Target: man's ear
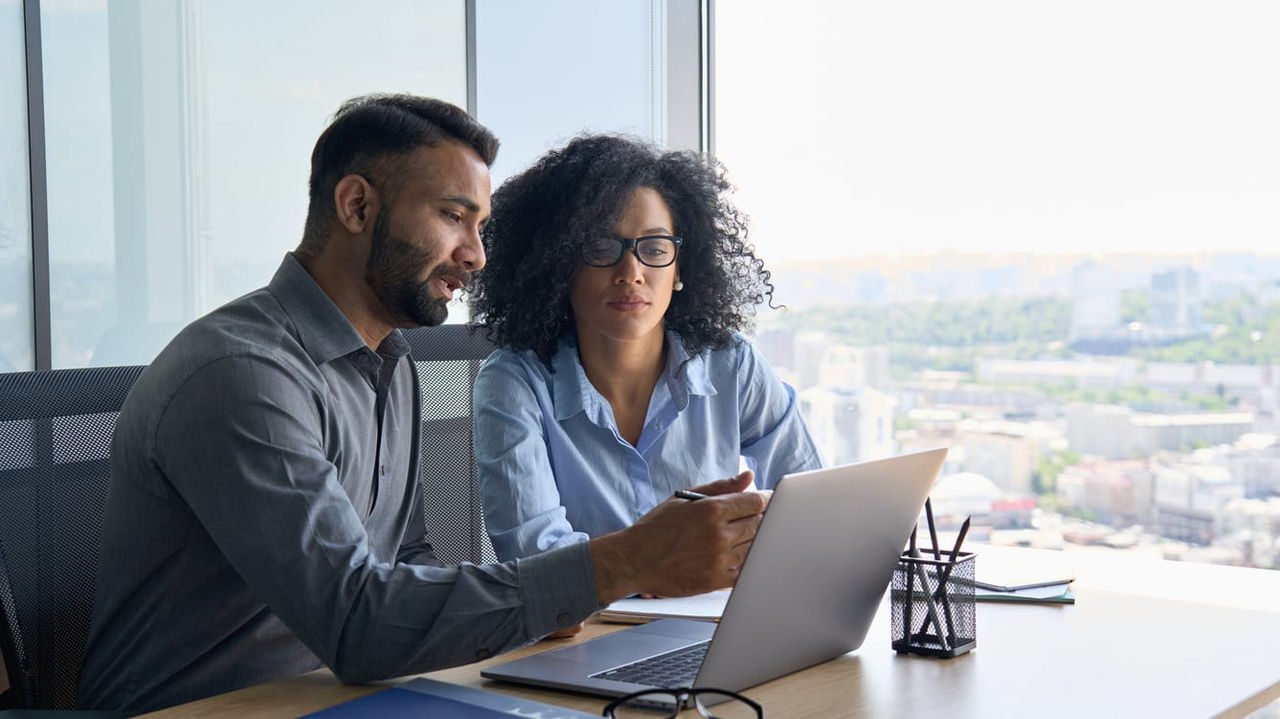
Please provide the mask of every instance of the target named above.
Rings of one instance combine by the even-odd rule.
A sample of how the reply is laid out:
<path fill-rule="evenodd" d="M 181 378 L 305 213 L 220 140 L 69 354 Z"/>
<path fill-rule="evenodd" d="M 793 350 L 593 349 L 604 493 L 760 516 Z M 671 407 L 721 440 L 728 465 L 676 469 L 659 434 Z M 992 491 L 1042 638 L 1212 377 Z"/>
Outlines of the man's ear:
<path fill-rule="evenodd" d="M 379 199 L 377 192 L 363 176 L 352 174 L 343 177 L 336 184 L 334 190 L 334 202 L 338 221 L 350 234 L 360 234 L 378 217 Z"/>

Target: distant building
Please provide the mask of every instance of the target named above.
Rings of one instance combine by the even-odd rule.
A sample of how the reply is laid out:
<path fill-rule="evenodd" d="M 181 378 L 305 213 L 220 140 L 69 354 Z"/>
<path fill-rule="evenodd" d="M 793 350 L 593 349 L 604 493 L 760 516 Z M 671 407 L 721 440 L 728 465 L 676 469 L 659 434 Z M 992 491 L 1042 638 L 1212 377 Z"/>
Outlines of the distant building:
<path fill-rule="evenodd" d="M 1255 415 L 1246 412 L 1177 414 L 1163 414 L 1139 412 L 1124 406 L 1075 403 L 1066 407 L 1067 435 L 1071 449 L 1079 454 L 1114 459 L 1148 457 L 1161 450 L 1184 450 L 1202 446 L 1229 444 L 1253 429 Z"/>
<path fill-rule="evenodd" d="M 818 385 L 802 391 L 799 396 L 802 415 L 823 457 L 828 464 L 839 464 L 887 457 L 895 454 L 894 429 L 893 419 L 897 401 L 890 395 L 870 387 L 853 388 L 834 386 Z"/>
<path fill-rule="evenodd" d="M 1195 363 L 1172 363 L 1148 362 L 1141 377 L 1149 387 L 1172 393 L 1189 392 L 1206 395 L 1219 394 L 1237 396 L 1255 406 L 1263 412 L 1275 412 L 1280 393 L 1280 375 L 1271 364 L 1255 365 L 1223 364 L 1207 361 Z"/>
<path fill-rule="evenodd" d="M 1198 329 L 1201 324 L 1201 313 L 1202 299 L 1199 274 L 1189 266 L 1156 273 L 1151 276 L 1150 286 L 1149 325 L 1155 328 L 1163 328 L 1188 331 Z"/>
<path fill-rule="evenodd" d="M 862 347 L 852 347 L 844 345 L 829 345 L 821 353 L 817 369 L 817 384 L 825 386 L 850 387 L 870 387 L 880 389 L 887 387 L 890 381 L 889 370 L 889 353 L 887 348 L 882 346 Z"/>
<path fill-rule="evenodd" d="M 1072 271 L 1072 308 L 1070 339 L 1074 340 L 1113 334 L 1121 325 L 1121 293 L 1115 274 L 1105 266 L 1089 261 L 1078 264 Z"/>
<path fill-rule="evenodd" d="M 1131 385 L 1138 374 L 1140 366 L 1137 360 L 1124 358 L 1101 360 L 1021 360 L 978 358 L 975 362 L 975 372 L 979 380 L 984 382 L 1038 385 L 1073 386 L 1081 388 L 1113 388 Z"/>
<path fill-rule="evenodd" d="M 1237 499 L 1229 501 L 1223 506 L 1218 527 L 1218 534 L 1238 537 L 1245 546 L 1245 554 L 1249 563 L 1260 568 L 1280 568 L 1280 496 L 1267 499 Z"/>
<path fill-rule="evenodd" d="M 1145 461 L 1126 460 L 1105 462 L 1086 462 L 1068 467 L 1057 477 L 1057 499 L 1062 506 L 1092 512 L 1100 522 L 1114 526 L 1121 526 L 1149 521 L 1152 510 L 1151 506 L 1154 475 Z"/>
<path fill-rule="evenodd" d="M 765 358 L 775 370 L 784 369 L 795 370 L 795 331 L 788 329 L 770 329 L 758 332 L 752 340 L 752 344 Z"/>
<path fill-rule="evenodd" d="M 990 517 L 994 508 L 1004 497 L 1004 492 L 988 478 L 972 471 L 940 476 L 930 493 L 931 503 L 936 517 L 940 519 L 945 518 L 944 525 L 949 526 L 959 524 L 967 516 L 972 516 L 976 519 Z"/>
<path fill-rule="evenodd" d="M 819 371 L 825 351 L 835 344 L 825 333 L 817 331 L 804 331 L 796 333 L 794 340 L 794 356 L 792 368 L 795 372 L 797 390 L 803 390 L 818 384 L 819 380 Z"/>
<path fill-rule="evenodd" d="M 1210 544 L 1218 534 L 1217 521 L 1221 508 L 1232 500 L 1243 498 L 1243 487 L 1232 478 L 1227 468 L 1216 464 L 1175 463 L 1154 465 L 1154 487 L 1153 500 L 1156 531 L 1162 536 L 1202 545 Z"/>
<path fill-rule="evenodd" d="M 980 474 L 988 478 L 1005 493 L 1018 497 L 1034 496 L 1033 478 L 1038 471 L 1039 459 L 1055 441 L 1061 439 L 1061 433 L 1043 424 L 1005 421 L 969 421 L 962 423 L 956 440 L 964 449 L 964 467 L 966 471 Z"/>
<path fill-rule="evenodd" d="M 1245 434 L 1225 454 L 1225 460 L 1231 475 L 1242 483 L 1245 498 L 1259 498 L 1280 497 L 1280 446 L 1275 435 L 1257 434 Z"/>

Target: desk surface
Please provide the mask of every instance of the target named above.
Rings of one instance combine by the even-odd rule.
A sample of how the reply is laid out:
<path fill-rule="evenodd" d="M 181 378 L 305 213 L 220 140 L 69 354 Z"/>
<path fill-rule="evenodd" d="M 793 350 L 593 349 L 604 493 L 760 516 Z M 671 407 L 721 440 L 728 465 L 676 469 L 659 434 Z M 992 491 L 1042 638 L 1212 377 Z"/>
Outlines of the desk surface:
<path fill-rule="evenodd" d="M 1033 714 L 1041 717 L 1120 716 L 1242 716 L 1280 697 L 1280 667 L 1273 657 L 1280 640 L 1280 572 L 1161 562 L 1139 562 L 1102 555 L 1078 559 L 1075 606 L 979 604 L 977 650 L 949 661 L 898 655 L 889 648 L 887 603 L 883 605 L 863 646 L 851 654 L 744 691 L 764 706 L 768 717 L 989 717 Z M 175 707 L 149 716 L 172 717 L 236 716 L 241 717 L 295 716 L 334 705 L 394 683 L 347 687 L 323 670 Z M 562 645 L 550 640 L 485 662 L 423 675 L 439 680 L 517 695 L 594 713 L 604 707 L 603 699 L 512 686 L 479 678 L 481 667 Z M 590 623 L 576 642 L 623 627 Z"/>

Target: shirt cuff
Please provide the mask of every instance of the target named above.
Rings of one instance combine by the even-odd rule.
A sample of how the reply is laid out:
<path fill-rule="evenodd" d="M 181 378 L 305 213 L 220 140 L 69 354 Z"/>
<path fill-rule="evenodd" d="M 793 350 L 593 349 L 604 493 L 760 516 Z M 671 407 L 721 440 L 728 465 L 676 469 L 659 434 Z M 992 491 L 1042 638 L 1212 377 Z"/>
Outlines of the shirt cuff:
<path fill-rule="evenodd" d="M 596 600 L 597 595 L 592 560 L 587 542 L 582 542 L 517 560 L 517 567 L 525 624 L 531 639 L 541 637 L 558 630 L 578 624 L 600 608 Z"/>

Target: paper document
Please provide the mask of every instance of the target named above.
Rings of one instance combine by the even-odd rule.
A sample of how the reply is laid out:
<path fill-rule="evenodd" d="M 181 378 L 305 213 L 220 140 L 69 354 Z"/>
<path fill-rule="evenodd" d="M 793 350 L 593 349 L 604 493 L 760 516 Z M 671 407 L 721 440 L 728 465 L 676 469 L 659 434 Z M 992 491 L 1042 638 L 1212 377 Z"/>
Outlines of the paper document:
<path fill-rule="evenodd" d="M 976 564 L 976 584 L 978 588 L 1000 591 L 1009 591 L 1070 583 L 1076 576 L 1069 556 L 1054 552 L 1024 550 L 1016 548 L 988 546 L 980 549 Z"/>
<path fill-rule="evenodd" d="M 1075 604 L 1075 598 L 1069 583 L 1063 583 L 1010 591 L 999 591 L 977 588 L 975 594 L 975 600 L 981 602 L 1047 603 L 1054 604 Z"/>
<path fill-rule="evenodd" d="M 616 601 L 600 612 L 599 617 L 605 621 L 629 623 L 642 623 L 663 618 L 679 618 L 701 620 L 718 621 L 722 615 L 731 590 L 725 589 L 704 594 L 678 598 L 643 599 L 638 597 L 626 598 Z"/>

